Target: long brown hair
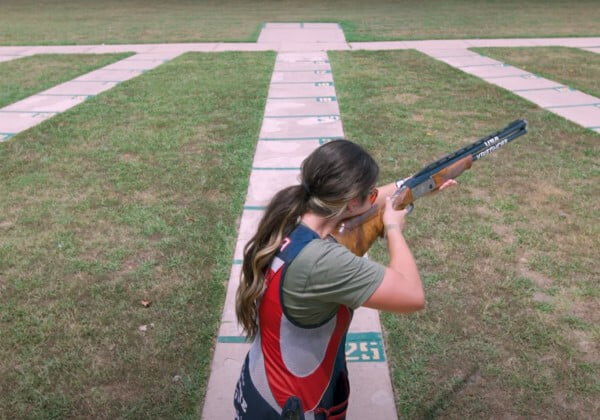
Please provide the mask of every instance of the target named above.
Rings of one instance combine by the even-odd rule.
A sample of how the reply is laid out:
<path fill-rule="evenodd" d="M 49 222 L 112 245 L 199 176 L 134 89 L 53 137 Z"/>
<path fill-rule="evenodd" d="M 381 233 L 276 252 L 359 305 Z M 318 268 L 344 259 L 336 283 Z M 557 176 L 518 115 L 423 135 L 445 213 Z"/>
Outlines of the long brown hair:
<path fill-rule="evenodd" d="M 309 211 L 327 218 L 339 217 L 347 207 L 349 200 L 359 197 L 364 201 L 377 180 L 379 169 L 372 157 L 361 146 L 346 140 L 335 140 L 321 146 L 311 153 L 302 163 L 300 184 L 288 187 L 278 192 L 271 200 L 260 222 L 256 233 L 245 246 L 240 284 L 236 296 L 236 315 L 249 339 L 253 339 L 258 331 L 258 305 L 266 287 L 264 279 L 264 275 L 282 241 L 297 226 L 300 216 Z"/>

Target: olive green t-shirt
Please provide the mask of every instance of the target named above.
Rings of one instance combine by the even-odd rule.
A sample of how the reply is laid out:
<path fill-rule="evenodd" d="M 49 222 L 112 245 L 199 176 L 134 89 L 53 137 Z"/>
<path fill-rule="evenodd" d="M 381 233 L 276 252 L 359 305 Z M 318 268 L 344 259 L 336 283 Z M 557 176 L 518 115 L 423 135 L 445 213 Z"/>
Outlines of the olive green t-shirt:
<path fill-rule="evenodd" d="M 314 239 L 305 246 L 288 267 L 283 282 L 283 304 L 288 315 L 296 322 L 302 325 L 314 325 L 319 324 L 331 318 L 342 304 L 354 309 L 358 308 L 371 296 L 381 283 L 386 269 L 383 265 L 355 255 L 349 250 L 332 239 Z"/>

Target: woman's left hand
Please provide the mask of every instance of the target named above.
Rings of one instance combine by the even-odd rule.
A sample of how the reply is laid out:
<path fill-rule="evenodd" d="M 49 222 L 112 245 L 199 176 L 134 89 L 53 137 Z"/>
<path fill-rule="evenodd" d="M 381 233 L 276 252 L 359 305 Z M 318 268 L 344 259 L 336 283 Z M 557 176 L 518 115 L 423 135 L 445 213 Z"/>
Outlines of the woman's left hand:
<path fill-rule="evenodd" d="M 456 180 L 452 179 L 445 181 L 439 188 L 439 191 L 458 185 L 458 183 Z"/>

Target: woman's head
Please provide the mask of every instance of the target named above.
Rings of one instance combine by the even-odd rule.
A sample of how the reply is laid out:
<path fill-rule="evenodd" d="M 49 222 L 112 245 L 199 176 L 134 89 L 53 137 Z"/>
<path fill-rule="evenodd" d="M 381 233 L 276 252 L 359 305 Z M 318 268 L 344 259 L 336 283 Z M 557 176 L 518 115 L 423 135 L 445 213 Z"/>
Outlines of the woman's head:
<path fill-rule="evenodd" d="M 358 198 L 361 202 L 365 200 L 376 183 L 379 171 L 377 163 L 372 158 L 361 146 L 346 140 L 335 140 L 321 146 L 305 159 L 302 165 L 301 178 L 301 184 L 307 194 L 307 210 L 328 218 L 336 218 L 342 214 L 351 200 Z"/>
<path fill-rule="evenodd" d="M 379 169 L 372 157 L 361 146 L 346 140 L 335 140 L 321 146 L 311 153 L 302 163 L 300 184 L 283 189 L 274 196 L 266 209 L 255 234 L 245 247 L 241 279 L 236 298 L 236 313 L 239 321 L 250 338 L 254 337 L 258 330 L 257 317 L 259 301 L 265 289 L 264 274 L 274 255 L 277 251 L 282 241 L 294 228 L 298 222 L 299 217 L 308 212 L 332 219 L 341 218 L 351 202 L 364 203 L 375 185 Z"/>

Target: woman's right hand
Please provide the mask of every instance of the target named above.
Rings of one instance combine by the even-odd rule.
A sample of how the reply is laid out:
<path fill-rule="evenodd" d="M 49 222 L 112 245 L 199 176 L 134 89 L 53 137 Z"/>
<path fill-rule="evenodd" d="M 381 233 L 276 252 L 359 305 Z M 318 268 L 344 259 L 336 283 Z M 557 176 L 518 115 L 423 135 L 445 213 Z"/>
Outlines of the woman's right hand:
<path fill-rule="evenodd" d="M 392 229 L 397 227 L 400 232 L 402 232 L 404 228 L 405 224 L 405 217 L 409 211 L 407 209 L 399 210 L 395 210 L 392 205 L 392 199 L 388 196 L 386 199 L 386 203 L 383 218 L 384 227 L 386 232 Z"/>

